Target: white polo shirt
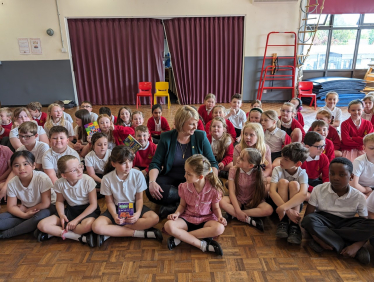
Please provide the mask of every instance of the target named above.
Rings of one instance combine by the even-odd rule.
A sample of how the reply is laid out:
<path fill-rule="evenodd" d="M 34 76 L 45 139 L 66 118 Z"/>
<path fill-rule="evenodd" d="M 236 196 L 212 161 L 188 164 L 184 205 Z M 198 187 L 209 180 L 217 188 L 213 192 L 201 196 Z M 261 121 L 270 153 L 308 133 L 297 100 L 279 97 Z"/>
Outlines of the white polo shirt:
<path fill-rule="evenodd" d="M 291 175 L 284 169 L 283 169 L 279 166 L 278 166 L 273 169 L 271 180 L 271 183 L 278 183 L 281 179 L 285 179 L 289 181 L 295 181 L 299 183 L 300 184 L 308 184 L 308 176 L 305 169 L 301 169 L 299 166 L 295 174 Z"/>
<path fill-rule="evenodd" d="M 227 119 L 230 120 L 234 127 L 238 129 L 242 129 L 246 121 L 246 116 L 245 112 L 241 109 L 239 109 L 237 113 L 234 115 L 232 115 Z M 226 115 L 227 115 L 231 112 L 230 111 L 231 110 L 226 111 Z"/>
<path fill-rule="evenodd" d="M 271 132 L 268 130 L 266 130 L 264 134 L 265 138 L 265 143 L 269 146 L 272 153 L 279 152 L 282 150 L 282 146 L 285 142 L 285 140 L 286 132 L 283 130 L 277 127 Z"/>
<path fill-rule="evenodd" d="M 42 164 L 43 169 L 54 169 L 57 176 L 58 171 L 57 164 L 57 162 L 62 156 L 69 155 L 75 156 L 78 160 L 80 160 L 80 156 L 78 154 L 75 150 L 68 146 L 67 145 L 67 149 L 64 152 L 60 154 L 53 151 L 52 148 L 48 149 L 45 153 L 43 157 Z"/>
<path fill-rule="evenodd" d="M 362 114 L 362 118 L 366 120 L 371 121 L 373 114 L 374 113 L 370 113 L 368 114 L 363 111 Z"/>
<path fill-rule="evenodd" d="M 97 121 L 98 117 L 98 115 L 96 113 L 92 112 L 90 112 L 91 118 L 91 122 L 93 122 Z"/>
<path fill-rule="evenodd" d="M 14 138 L 18 138 L 18 127 L 11 129 L 9 136 L 9 139 Z M 37 141 L 39 141 L 39 136 L 43 134 L 46 134 L 46 131 L 42 128 L 44 127 L 38 126 L 37 131 L 38 136 L 36 138 Z"/>
<path fill-rule="evenodd" d="M 308 203 L 316 207 L 317 211 L 321 211 L 325 212 L 344 218 L 351 218 L 355 217 L 356 212 L 361 216 L 367 216 L 368 214 L 367 205 L 365 196 L 361 192 L 354 188 L 350 186 L 347 193 L 340 197 L 332 190 L 330 182 L 326 182 L 313 188 L 310 198 Z"/>
<path fill-rule="evenodd" d="M 69 137 L 74 136 L 75 136 L 74 129 L 72 123 L 66 120 L 63 122 L 65 123 L 64 127 L 68 130 L 68 135 Z M 48 136 L 49 136 L 49 132 L 50 128 L 44 127 L 45 130 Z M 61 121 L 57 123 L 52 123 L 54 127 L 55 126 L 61 125 Z"/>
<path fill-rule="evenodd" d="M 327 106 L 325 106 L 320 109 L 326 110 L 331 113 L 332 117 L 333 117 L 334 121 L 337 120 L 342 121 L 342 112 L 340 108 L 337 107 L 336 106 L 332 112 Z"/>
<path fill-rule="evenodd" d="M 48 176 L 43 172 L 33 170 L 33 177 L 29 185 L 26 187 L 23 186 L 18 176 L 11 179 L 8 185 L 7 194 L 8 197 L 15 197 L 21 201 L 22 205 L 28 208 L 33 207 L 41 202 L 41 194 L 51 189 L 53 186 L 52 182 Z M 52 188 L 51 193 L 51 203 L 54 204 L 56 200 L 56 195 Z"/>
<path fill-rule="evenodd" d="M 366 201 L 367 205 L 367 208 L 369 212 L 374 213 L 374 192 L 372 193 L 371 193 L 369 197 L 368 197 Z"/>
<path fill-rule="evenodd" d="M 103 195 L 112 195 L 114 200 L 115 206 L 122 202 L 130 202 L 135 203 L 136 197 L 136 193 L 140 193 L 147 189 L 145 179 L 141 171 L 135 169 L 131 169 L 129 174 L 125 180 L 119 179 L 117 175 L 115 170 L 105 175 L 102 180 L 101 185 L 100 193 Z"/>
<path fill-rule="evenodd" d="M 356 158 L 353 162 L 353 174 L 358 177 L 359 177 L 359 179 L 358 183 L 363 186 L 368 187 L 374 187 L 374 163 L 370 162 L 367 158 L 366 154 L 365 154 Z"/>
<path fill-rule="evenodd" d="M 54 187 L 55 192 L 62 194 L 64 198 L 70 206 L 76 206 L 85 205 L 89 203 L 89 193 L 95 189 L 96 183 L 93 178 L 92 178 L 86 174 L 83 174 L 81 179 L 79 179 L 77 183 L 73 186 L 64 178 L 59 179 L 55 182 Z"/>
<path fill-rule="evenodd" d="M 103 159 L 100 159 L 93 150 L 88 153 L 85 157 L 85 163 L 86 167 L 93 167 L 94 170 L 96 174 L 103 174 L 104 172 L 105 165 L 106 165 L 111 154 L 111 150 L 109 149 L 108 149 Z"/>
<path fill-rule="evenodd" d="M 69 116 L 71 115 L 65 112 L 63 112 L 64 118 L 65 121 L 69 121 L 72 125 L 73 124 L 73 120 L 71 116 Z"/>
<path fill-rule="evenodd" d="M 38 164 L 42 164 L 43 155 L 49 148 L 48 144 L 47 144 L 43 142 L 36 141 L 34 148 L 30 151 L 35 157 L 35 162 Z M 16 150 L 17 151 L 27 151 L 26 147 L 23 145 Z"/>
<path fill-rule="evenodd" d="M 161 131 L 162 131 L 161 122 L 161 117 L 160 119 L 158 125 L 156 121 L 154 118 L 155 126 L 155 131 L 158 131 L 156 132 Z"/>

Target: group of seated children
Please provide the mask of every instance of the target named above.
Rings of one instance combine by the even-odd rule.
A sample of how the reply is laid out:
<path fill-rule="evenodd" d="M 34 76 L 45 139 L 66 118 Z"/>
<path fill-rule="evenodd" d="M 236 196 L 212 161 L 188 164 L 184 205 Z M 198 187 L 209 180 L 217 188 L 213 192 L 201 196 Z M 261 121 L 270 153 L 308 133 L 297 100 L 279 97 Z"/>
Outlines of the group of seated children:
<path fill-rule="evenodd" d="M 373 95 L 369 94 L 362 100 L 351 101 L 347 107 L 351 117 L 342 122 L 342 111 L 336 107 L 339 98 L 336 92 L 326 94 L 326 106 L 319 111 L 309 130 L 305 133 L 301 99 L 295 98 L 281 106 L 280 117 L 275 110 L 263 111 L 261 102 L 256 100 L 247 114 L 241 109 L 242 99 L 240 94 L 233 95 L 230 110 L 216 103 L 215 95 L 209 93 L 198 110 L 200 118 L 198 128 L 205 130 L 219 169 L 218 177 L 227 179 L 228 196 L 224 196 L 224 187 L 206 158 L 201 155 L 193 155 L 185 162 L 186 182 L 178 187 L 180 203 L 175 213 L 169 215 L 164 229 L 170 235 L 167 244 L 170 251 L 183 241 L 203 250 L 223 255 L 222 247 L 213 238 L 223 233 L 228 221 L 235 218 L 264 232 L 263 219 L 275 212 L 280 220 L 276 232 L 277 238 L 287 238 L 288 243 L 301 244 L 302 237 L 300 223 L 312 237 L 311 248 L 317 252 L 332 250 L 344 255 L 355 257 L 361 262 L 368 263 L 369 254 L 363 244 L 374 235 L 374 185 L 371 180 L 374 173 Z M 91 246 L 99 246 L 110 237 L 128 237 L 151 238 L 162 241 L 162 232 L 154 227 L 159 221 L 158 215 L 143 204 L 143 192 L 147 189 L 146 178 L 162 132 L 171 130 L 168 122 L 162 115 L 162 107 L 158 103 L 152 107 L 152 116 L 145 127 L 143 113 L 139 111 L 132 112 L 128 107 L 120 107 L 116 118 L 106 106 L 101 108 L 98 115 L 92 112 L 92 104 L 85 101 L 75 113 L 75 129 L 71 117 L 64 112 L 63 104 L 59 101 L 48 106 L 47 114 L 42 113 L 40 103 L 32 102 L 26 107 L 16 108 L 13 112 L 8 108 L 1 108 L 0 137 L 9 141 L 0 147 L 0 198 L 7 198 L 8 212 L 0 214 L 0 238 L 8 238 L 33 231 L 40 242 L 53 236 L 81 241 Z M 122 203 L 134 203 L 134 214 L 130 217 L 119 217 L 118 208 Z M 135 153 L 122 144 L 129 134 L 133 135 L 142 147 Z M 96 121 L 101 131 L 89 136 L 85 133 L 85 125 Z M 107 210 L 101 215 L 97 200 L 105 196 Z M 305 201 L 309 201 L 303 221 L 300 212 Z M 356 212 L 360 217 L 354 219 Z M 224 218 L 220 209 L 225 211 Z M 16 150 L 14 154 L 9 148 Z"/>

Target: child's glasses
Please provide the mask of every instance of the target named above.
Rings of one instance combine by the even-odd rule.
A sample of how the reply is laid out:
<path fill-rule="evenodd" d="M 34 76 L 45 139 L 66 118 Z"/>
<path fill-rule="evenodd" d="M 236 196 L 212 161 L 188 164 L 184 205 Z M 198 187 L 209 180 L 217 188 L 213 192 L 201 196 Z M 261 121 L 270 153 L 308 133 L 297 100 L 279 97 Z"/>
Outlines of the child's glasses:
<path fill-rule="evenodd" d="M 82 171 L 84 167 L 81 163 L 78 167 L 70 171 L 64 172 L 65 173 L 78 173 L 81 169 Z"/>
<path fill-rule="evenodd" d="M 292 113 L 292 111 L 288 111 L 288 110 L 281 109 L 280 111 L 283 113 L 289 114 L 287 113 Z"/>
<path fill-rule="evenodd" d="M 91 108 L 91 106 L 87 105 L 82 105 L 81 108 Z"/>
<path fill-rule="evenodd" d="M 35 134 L 31 135 L 18 135 L 19 139 L 29 140 L 32 136 L 35 136 Z"/>
<path fill-rule="evenodd" d="M 318 150 L 322 149 L 327 145 L 325 144 L 323 145 L 317 146 L 313 145 L 311 146 L 317 148 Z"/>

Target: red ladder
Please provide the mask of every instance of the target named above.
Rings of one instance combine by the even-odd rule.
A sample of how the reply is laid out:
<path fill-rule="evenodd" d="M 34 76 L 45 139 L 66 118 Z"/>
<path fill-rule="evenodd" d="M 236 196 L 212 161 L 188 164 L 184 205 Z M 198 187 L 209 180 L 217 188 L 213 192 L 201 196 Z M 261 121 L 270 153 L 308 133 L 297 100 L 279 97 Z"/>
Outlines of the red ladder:
<path fill-rule="evenodd" d="M 263 90 L 272 89 L 292 89 L 292 97 L 294 97 L 295 91 L 295 74 L 297 59 L 297 36 L 295 32 L 270 32 L 267 36 L 266 44 L 265 48 L 264 57 L 263 59 L 259 84 L 257 95 L 257 99 L 260 100 L 262 99 Z M 285 74 L 281 75 L 277 74 L 271 74 L 275 68 L 274 66 L 270 65 L 265 67 L 265 61 L 269 59 L 273 59 L 273 56 L 267 56 L 268 47 L 293 47 L 294 55 L 292 56 L 284 56 L 278 57 L 278 60 L 287 59 L 292 59 L 293 61 L 292 65 L 279 65 L 276 71 L 279 72 L 285 71 L 293 73 L 291 74 Z M 280 33 L 288 35 L 293 33 L 294 39 L 294 44 L 286 45 L 281 45 L 273 44 L 269 45 L 269 41 L 270 35 L 275 34 L 280 34 Z M 291 86 L 265 86 L 265 81 L 274 81 L 276 80 L 291 80 Z M 267 73 L 270 72 L 270 74 Z"/>

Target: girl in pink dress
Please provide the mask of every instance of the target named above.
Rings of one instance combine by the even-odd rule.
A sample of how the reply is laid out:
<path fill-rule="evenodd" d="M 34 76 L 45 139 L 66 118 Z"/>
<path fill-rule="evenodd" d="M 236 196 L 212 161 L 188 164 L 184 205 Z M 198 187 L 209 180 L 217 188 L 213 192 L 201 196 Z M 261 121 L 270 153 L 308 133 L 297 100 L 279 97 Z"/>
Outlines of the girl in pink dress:
<path fill-rule="evenodd" d="M 179 185 L 180 204 L 174 214 L 170 214 L 164 228 L 171 236 L 168 240 L 168 248 L 171 250 L 183 241 L 200 249 L 204 252 L 209 251 L 222 256 L 223 254 L 220 244 L 211 238 L 218 236 L 223 233 L 227 222 L 222 216 L 219 204 L 223 194 L 223 186 L 219 179 L 214 173 L 209 161 L 202 154 L 196 154 L 187 159 L 185 165 L 185 177 L 187 182 Z"/>

